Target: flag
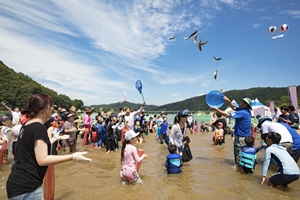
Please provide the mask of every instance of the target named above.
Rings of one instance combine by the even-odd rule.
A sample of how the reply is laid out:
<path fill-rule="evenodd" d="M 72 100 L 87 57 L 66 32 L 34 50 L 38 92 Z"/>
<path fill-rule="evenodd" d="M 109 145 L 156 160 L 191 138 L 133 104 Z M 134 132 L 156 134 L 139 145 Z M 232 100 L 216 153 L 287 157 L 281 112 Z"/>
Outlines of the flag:
<path fill-rule="evenodd" d="M 120 103 L 124 102 L 125 100 L 126 102 L 126 97 L 127 95 L 125 91 L 124 92 L 123 98 Z"/>
<path fill-rule="evenodd" d="M 274 112 L 274 101 L 271 101 L 269 104 L 270 111 L 272 114 L 273 116 Z"/>
<path fill-rule="evenodd" d="M 297 93 L 296 86 L 290 86 L 289 89 L 290 98 L 293 106 L 294 106 L 296 112 L 297 111 L 298 113 L 298 104 Z"/>
<path fill-rule="evenodd" d="M 262 105 L 262 107 L 259 107 L 253 110 L 254 112 L 254 116 L 260 115 L 261 116 L 265 116 L 265 109 Z"/>

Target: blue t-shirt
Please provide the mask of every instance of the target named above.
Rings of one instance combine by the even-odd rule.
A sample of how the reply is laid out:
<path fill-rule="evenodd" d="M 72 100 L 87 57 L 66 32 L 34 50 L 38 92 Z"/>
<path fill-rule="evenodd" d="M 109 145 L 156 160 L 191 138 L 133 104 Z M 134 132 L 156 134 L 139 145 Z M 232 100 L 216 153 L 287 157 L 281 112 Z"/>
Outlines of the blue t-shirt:
<path fill-rule="evenodd" d="M 293 144 L 292 146 L 292 150 L 299 150 L 300 148 L 300 137 L 296 131 L 290 126 L 287 124 L 283 122 L 278 122 L 281 124 L 285 126 L 291 135 L 292 136 Z"/>
<path fill-rule="evenodd" d="M 167 132 L 168 126 L 168 122 L 163 122 L 161 125 L 160 135 L 161 134 L 166 134 Z"/>
<path fill-rule="evenodd" d="M 236 112 L 231 112 L 230 114 L 231 118 L 234 118 L 235 120 L 234 132 L 235 136 L 244 137 L 249 137 L 252 135 L 251 126 L 251 113 L 249 109 L 250 108 L 237 108 Z"/>

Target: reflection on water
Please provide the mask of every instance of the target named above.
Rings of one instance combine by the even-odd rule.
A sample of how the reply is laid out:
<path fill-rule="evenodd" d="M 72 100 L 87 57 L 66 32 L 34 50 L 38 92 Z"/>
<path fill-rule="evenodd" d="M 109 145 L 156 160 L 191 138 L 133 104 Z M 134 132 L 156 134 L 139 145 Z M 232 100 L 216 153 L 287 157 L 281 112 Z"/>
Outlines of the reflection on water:
<path fill-rule="evenodd" d="M 183 164 L 183 173 L 176 175 L 168 175 L 164 166 L 165 160 L 165 156 L 169 153 L 165 145 L 161 145 L 155 138 L 155 134 L 150 133 L 146 138 L 146 142 L 142 144 L 136 144 L 137 148 L 141 148 L 145 150 L 149 157 L 143 161 L 139 174 L 144 183 L 133 185 L 122 185 L 120 180 L 119 171 L 121 167 L 120 158 L 120 151 L 106 155 L 104 149 L 92 149 L 88 146 L 78 146 L 78 151 L 88 151 L 88 156 L 94 160 L 90 163 L 79 163 L 72 161 L 60 164 L 55 166 L 56 180 L 56 186 L 55 199 L 61 200 L 104 199 L 120 199 L 125 200 L 140 199 L 144 200 L 149 199 L 228 199 L 299 199 L 300 193 L 299 189 L 300 185 L 300 181 L 296 181 L 286 188 L 270 189 L 265 182 L 264 186 L 260 186 L 261 171 L 264 153 L 262 151 L 257 154 L 258 159 L 258 164 L 253 175 L 247 175 L 240 171 L 236 171 L 233 167 L 233 142 L 228 135 L 225 143 L 221 146 L 216 146 L 212 145 L 212 133 L 201 133 L 190 135 L 191 141 L 190 145 L 194 158 L 189 162 Z M 11 165 L 1 167 L 0 174 L 0 199 L 7 199 L 6 196 L 5 184 L 10 170 Z M 269 178 L 276 169 L 273 165 L 269 170 L 268 176 Z M 260 139 L 256 139 L 256 144 L 260 144 Z M 81 144 L 80 140 L 77 144 Z M 10 160 L 12 163 L 12 156 Z"/>

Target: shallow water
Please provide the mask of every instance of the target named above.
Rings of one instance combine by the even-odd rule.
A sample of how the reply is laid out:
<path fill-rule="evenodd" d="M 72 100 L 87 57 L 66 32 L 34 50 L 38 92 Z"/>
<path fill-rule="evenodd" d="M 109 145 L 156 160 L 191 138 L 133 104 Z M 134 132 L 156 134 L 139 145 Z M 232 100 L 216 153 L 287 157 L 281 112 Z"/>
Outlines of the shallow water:
<path fill-rule="evenodd" d="M 144 183 L 132 185 L 122 185 L 120 179 L 119 172 L 121 167 L 120 160 L 120 151 L 106 155 L 104 149 L 92 149 L 88 146 L 81 147 L 81 138 L 78 142 L 78 151 L 88 151 L 87 156 L 94 160 L 90 163 L 79 163 L 72 161 L 60 164 L 55 166 L 56 180 L 55 195 L 55 199 L 61 200 L 104 199 L 120 199 L 124 200 L 129 199 L 194 199 L 245 199 L 249 200 L 254 199 L 298 199 L 300 195 L 300 180 L 296 181 L 285 188 L 280 186 L 275 189 L 269 188 L 266 182 L 262 187 L 260 184 L 261 172 L 261 168 L 263 160 L 263 150 L 257 154 L 257 158 L 258 164 L 253 175 L 246 175 L 241 171 L 237 171 L 232 167 L 234 163 L 233 158 L 233 142 L 228 134 L 226 138 L 226 143 L 221 146 L 214 146 L 211 141 L 212 133 L 207 133 L 189 134 L 191 141 L 190 147 L 194 157 L 191 161 L 183 164 L 183 173 L 176 175 L 168 175 L 164 167 L 165 157 L 168 153 L 166 145 L 162 145 L 155 140 L 155 135 L 150 133 L 146 138 L 146 142 L 141 144 L 136 144 L 137 148 L 143 148 L 149 157 L 143 161 L 139 174 Z M 0 170 L 0 199 L 7 199 L 6 194 L 5 184 L 10 171 L 11 165 L 4 165 Z M 267 177 L 270 177 L 276 170 L 273 165 L 269 170 Z M 256 144 L 260 144 L 260 139 L 256 139 Z M 10 152 L 10 163 L 12 159 Z"/>

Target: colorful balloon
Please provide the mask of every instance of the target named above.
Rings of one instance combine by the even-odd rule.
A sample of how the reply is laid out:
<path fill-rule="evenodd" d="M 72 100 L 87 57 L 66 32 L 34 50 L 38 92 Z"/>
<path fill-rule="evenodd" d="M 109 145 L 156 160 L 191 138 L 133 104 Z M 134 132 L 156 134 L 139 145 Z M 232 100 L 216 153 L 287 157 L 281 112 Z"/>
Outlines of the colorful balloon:
<path fill-rule="evenodd" d="M 277 29 L 276 26 L 270 26 L 268 30 L 268 32 L 272 34 L 276 32 Z"/>
<path fill-rule="evenodd" d="M 288 24 L 283 24 L 283 26 L 282 24 L 280 28 L 281 30 L 283 32 L 287 31 L 289 27 Z"/>

